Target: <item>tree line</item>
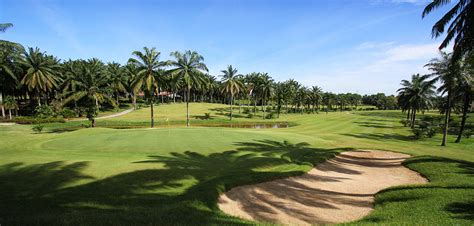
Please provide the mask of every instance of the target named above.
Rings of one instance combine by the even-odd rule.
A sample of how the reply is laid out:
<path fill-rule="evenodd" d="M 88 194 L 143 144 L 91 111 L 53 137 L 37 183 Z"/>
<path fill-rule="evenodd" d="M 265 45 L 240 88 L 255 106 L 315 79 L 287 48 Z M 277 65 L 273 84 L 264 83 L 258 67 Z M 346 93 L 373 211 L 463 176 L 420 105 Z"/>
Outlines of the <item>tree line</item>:
<path fill-rule="evenodd" d="M 96 114 L 104 103 L 115 107 L 120 106 L 120 98 L 128 98 L 136 109 L 138 98 L 145 99 L 150 108 L 150 117 L 151 127 L 154 126 L 153 105 L 157 103 L 186 101 L 187 125 L 189 125 L 189 102 L 229 103 L 229 117 L 232 121 L 234 105 L 246 105 L 256 113 L 258 105 L 263 113 L 263 119 L 268 118 L 267 105 L 275 106 L 277 117 L 282 113 L 314 113 L 322 111 L 346 110 L 356 108 L 362 104 L 375 106 L 379 109 L 397 109 L 396 97 L 380 94 L 363 96 L 353 93 L 337 94 L 323 91 L 319 86 L 307 87 L 292 79 L 278 83 L 267 73 L 250 73 L 245 75 L 239 74 L 237 69 L 230 65 L 220 73 L 219 78 L 209 74 L 203 57 L 194 51 L 173 52 L 169 55 L 174 59 L 164 61 L 160 60 L 161 53 L 154 48 L 145 47 L 140 51 L 134 51 L 125 66 L 115 62 L 105 63 L 96 58 L 85 60 L 61 60 L 36 48 L 24 48 L 19 44 L 1 40 L 0 71 L 0 89 L 2 97 L 2 117 L 6 118 L 6 109 L 12 119 L 12 110 L 17 113 L 19 109 L 26 114 L 31 114 L 35 108 L 40 108 L 44 105 L 54 107 L 56 111 L 67 107 L 77 112 L 82 108 L 94 127 Z"/>

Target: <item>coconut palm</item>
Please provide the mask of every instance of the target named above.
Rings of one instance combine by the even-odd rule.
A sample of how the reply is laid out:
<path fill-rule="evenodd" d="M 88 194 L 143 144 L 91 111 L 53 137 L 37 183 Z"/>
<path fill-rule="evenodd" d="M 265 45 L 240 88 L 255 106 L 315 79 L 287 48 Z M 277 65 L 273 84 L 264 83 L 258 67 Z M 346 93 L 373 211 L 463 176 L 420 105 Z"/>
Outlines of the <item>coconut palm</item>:
<path fill-rule="evenodd" d="M 13 27 L 13 24 L 11 23 L 0 23 L 0 32 L 5 32 L 8 28 Z"/>
<path fill-rule="evenodd" d="M 39 48 L 34 49 L 30 47 L 27 51 L 24 52 L 24 60 L 20 63 L 25 67 L 26 71 L 25 75 L 21 81 L 21 84 L 27 86 L 28 90 L 35 93 L 37 95 L 38 105 L 41 106 L 41 96 L 42 94 L 50 92 L 57 87 L 60 80 L 58 73 L 60 71 L 60 67 L 59 60 L 52 56 L 47 55 L 39 50 Z"/>
<path fill-rule="evenodd" d="M 406 80 L 402 80 L 401 85 L 404 86 L 396 91 L 399 93 L 398 99 L 401 106 L 411 112 L 411 117 L 409 116 L 411 123 L 410 122 L 412 129 L 414 126 L 417 112 L 429 109 L 432 105 L 431 100 L 434 94 L 434 81 L 428 81 L 429 75 L 422 76 L 419 74 L 413 74 L 411 80 L 411 81 Z"/>
<path fill-rule="evenodd" d="M 128 63 L 134 64 L 138 68 L 138 72 L 132 84 L 133 93 L 139 93 L 140 90 L 144 89 L 145 95 L 148 99 L 150 104 L 151 118 L 151 127 L 154 127 L 154 111 L 153 106 L 155 97 L 157 93 L 158 85 L 158 78 L 164 75 L 160 69 L 164 66 L 166 66 L 166 62 L 159 61 L 160 52 L 156 51 L 156 48 L 151 48 L 143 47 L 143 52 L 135 51 L 131 54 L 136 58 L 130 58 Z"/>
<path fill-rule="evenodd" d="M 432 36 L 436 38 L 445 32 L 446 27 L 448 28 L 446 32 L 447 35 L 439 47 L 440 50 L 446 48 L 450 42 L 454 40 L 453 57 L 455 61 L 467 53 L 472 51 L 474 46 L 474 6 L 472 0 L 457 0 L 453 7 L 439 20 L 434 25 L 432 29 Z M 453 1 L 451 0 L 432 0 L 425 8 L 422 14 L 423 18 L 434 10 L 449 4 Z"/>
<path fill-rule="evenodd" d="M 171 75 L 181 77 L 186 90 L 186 119 L 187 117 L 186 125 L 189 126 L 190 125 L 189 114 L 189 105 L 190 95 L 191 89 L 200 86 L 204 81 L 204 73 L 208 71 L 207 66 L 203 63 L 204 59 L 201 55 L 194 51 L 187 50 L 183 53 L 177 51 L 170 54 L 175 58 L 175 60 L 169 61 L 169 65 L 174 67 L 168 71 Z"/>
<path fill-rule="evenodd" d="M 120 93 L 125 93 L 127 90 L 125 86 L 126 86 L 128 78 L 127 75 L 126 71 L 122 68 L 120 64 L 115 62 L 114 62 L 107 64 L 107 70 L 110 84 L 110 88 L 114 91 L 116 100 L 116 105 L 118 106 L 120 105 L 119 101 L 119 97 Z"/>
<path fill-rule="evenodd" d="M 233 112 L 232 112 L 234 96 L 239 93 L 244 89 L 244 85 L 240 79 L 243 75 L 237 74 L 238 70 L 232 67 L 232 65 L 229 65 L 226 70 L 222 70 L 223 75 L 221 75 L 222 79 L 222 92 L 228 94 L 230 98 L 230 103 L 229 101 L 230 109 L 230 120 L 232 120 Z"/>
<path fill-rule="evenodd" d="M 136 65 L 132 63 L 128 63 L 125 67 L 125 71 L 127 79 L 126 87 L 127 91 L 128 92 L 132 99 L 132 104 L 134 109 L 136 110 L 137 108 L 136 103 L 137 97 L 139 90 L 138 91 L 133 89 L 133 84 L 135 80 L 138 76 L 138 73 L 139 71 Z"/>
<path fill-rule="evenodd" d="M 16 100 L 11 96 L 7 96 L 3 101 L 3 103 L 2 103 L 6 110 L 7 109 L 9 113 L 9 119 L 12 120 L 12 114 L 11 110 L 16 110 L 18 109 L 18 105 Z"/>
<path fill-rule="evenodd" d="M 433 81 L 436 82 L 440 81 L 441 85 L 438 90 L 442 95 L 446 93 L 446 104 L 443 110 L 445 114 L 444 125 L 443 131 L 442 146 L 446 145 L 447 134 L 450 115 L 452 108 L 453 96 L 453 92 L 457 85 L 459 79 L 461 75 L 461 70 L 459 62 L 452 61 L 452 53 L 448 54 L 444 52 L 440 52 L 441 57 L 433 59 L 426 66 L 431 72 L 430 76 L 434 77 Z"/>
<path fill-rule="evenodd" d="M 273 79 L 267 74 L 269 73 L 261 73 L 259 77 L 260 79 L 259 86 L 258 84 L 258 89 L 260 93 L 262 100 L 263 115 L 263 119 L 267 118 L 266 117 L 266 107 L 268 99 L 272 98 L 274 93 L 273 83 Z"/>
<path fill-rule="evenodd" d="M 312 86 L 311 89 L 310 97 L 312 105 L 312 112 L 314 112 L 314 111 L 315 106 L 318 111 L 319 109 L 319 105 L 322 99 L 322 88 L 317 86 Z"/>
<path fill-rule="evenodd" d="M 111 94 L 113 92 L 108 85 L 107 73 L 104 64 L 99 60 L 95 58 L 85 61 L 78 64 L 78 68 L 77 77 L 75 77 L 75 89 L 66 93 L 68 97 L 63 100 L 63 105 L 71 101 L 75 101 L 84 100 L 87 106 L 87 117 L 91 123 L 91 127 L 95 127 L 95 117 L 97 114 L 100 107 L 100 103 L 108 102 L 115 107 L 115 102 Z"/>
<path fill-rule="evenodd" d="M 474 54 L 472 54 L 465 58 L 462 72 L 464 75 L 459 78 L 458 85 L 454 91 L 455 99 L 462 100 L 462 116 L 460 128 L 457 139 L 454 141 L 457 143 L 461 142 L 462 135 L 465 128 L 465 124 L 467 119 L 467 115 L 471 106 L 470 106 L 474 98 Z"/>

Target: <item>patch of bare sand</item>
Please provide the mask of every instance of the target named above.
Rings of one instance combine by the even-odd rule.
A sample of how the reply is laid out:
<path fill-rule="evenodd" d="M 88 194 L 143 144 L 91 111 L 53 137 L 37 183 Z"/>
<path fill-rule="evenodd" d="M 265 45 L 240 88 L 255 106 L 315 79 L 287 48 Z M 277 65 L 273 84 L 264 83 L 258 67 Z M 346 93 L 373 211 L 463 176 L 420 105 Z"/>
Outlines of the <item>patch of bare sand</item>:
<path fill-rule="evenodd" d="M 374 195 L 379 191 L 386 188 L 399 185 L 418 184 L 428 183 L 426 179 L 417 173 L 408 169 L 400 164 L 410 155 L 390 152 L 369 150 L 371 151 L 354 151 L 341 153 L 336 157 L 318 165 L 305 175 L 283 179 L 252 185 L 242 186 L 234 188 L 219 197 L 218 207 L 227 214 L 250 220 L 293 225 L 327 224 L 353 221 L 361 218 L 369 214 L 373 208 Z"/>

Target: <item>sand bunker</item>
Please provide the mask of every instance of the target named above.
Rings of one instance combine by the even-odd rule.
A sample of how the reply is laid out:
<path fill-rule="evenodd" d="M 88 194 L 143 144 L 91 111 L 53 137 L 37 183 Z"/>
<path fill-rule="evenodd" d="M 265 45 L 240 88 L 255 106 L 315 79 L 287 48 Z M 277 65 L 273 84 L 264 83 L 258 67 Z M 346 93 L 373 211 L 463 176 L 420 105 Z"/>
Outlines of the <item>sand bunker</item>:
<path fill-rule="evenodd" d="M 252 185 L 237 187 L 220 196 L 218 204 L 220 209 L 227 214 L 250 220 L 293 225 L 301 225 L 339 223 L 357 220 L 369 214 L 373 208 L 374 195 L 379 191 L 386 188 L 399 185 L 418 184 L 428 183 L 425 178 L 401 165 L 408 155 L 382 151 L 356 151 L 352 152 L 345 152 L 330 160 L 318 165 L 305 175 Z"/>

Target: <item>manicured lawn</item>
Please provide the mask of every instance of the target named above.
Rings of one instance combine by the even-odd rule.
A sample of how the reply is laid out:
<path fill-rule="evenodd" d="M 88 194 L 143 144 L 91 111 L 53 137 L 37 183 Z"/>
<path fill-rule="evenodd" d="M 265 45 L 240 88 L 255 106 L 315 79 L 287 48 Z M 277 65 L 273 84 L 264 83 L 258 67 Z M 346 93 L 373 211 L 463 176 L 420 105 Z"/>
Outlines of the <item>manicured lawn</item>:
<path fill-rule="evenodd" d="M 427 176 L 433 182 L 422 187 L 405 187 L 387 190 L 376 197 L 376 209 L 373 214 L 356 223 L 394 224 L 399 223 L 409 224 L 419 220 L 421 224 L 472 224 L 472 201 L 474 197 L 474 141 L 467 139 L 460 144 L 453 143 L 454 137 L 450 137 L 448 147 L 439 147 L 440 137 L 418 141 L 412 140 L 409 130 L 398 123 L 404 115 L 395 111 L 367 111 L 308 114 L 297 114 L 283 115 L 279 118 L 265 121 L 287 121 L 295 125 L 289 128 L 269 129 L 246 129 L 194 127 L 184 129 L 185 109 L 183 104 L 159 105 L 155 110 L 159 128 L 119 129 L 102 128 L 84 129 L 67 132 L 67 128 L 78 129 L 81 122 L 48 125 L 44 134 L 33 134 L 30 126 L 0 126 L 0 224 L 76 224 L 107 224 L 118 225 L 149 224 L 249 224 L 253 223 L 227 216 L 218 210 L 216 203 L 218 194 L 235 186 L 301 174 L 311 169 L 314 165 L 344 150 L 363 149 L 377 149 L 403 152 L 419 156 L 407 162 L 407 166 Z M 225 114 L 229 106 L 217 104 L 196 104 L 191 104 L 194 125 L 209 123 L 229 123 Z M 150 108 L 144 108 L 124 116 L 98 121 L 98 125 L 120 125 L 124 124 L 148 126 Z M 262 117 L 248 118 L 235 107 L 235 122 L 262 122 Z M 211 113 L 211 119 L 207 120 L 199 118 L 207 112 Z"/>

